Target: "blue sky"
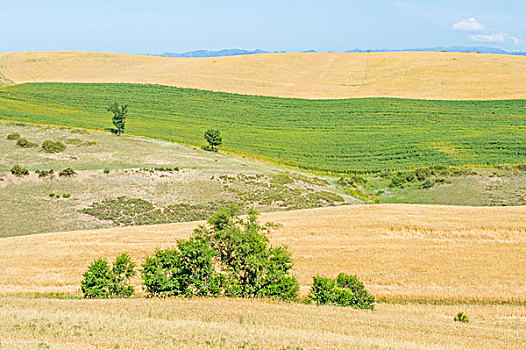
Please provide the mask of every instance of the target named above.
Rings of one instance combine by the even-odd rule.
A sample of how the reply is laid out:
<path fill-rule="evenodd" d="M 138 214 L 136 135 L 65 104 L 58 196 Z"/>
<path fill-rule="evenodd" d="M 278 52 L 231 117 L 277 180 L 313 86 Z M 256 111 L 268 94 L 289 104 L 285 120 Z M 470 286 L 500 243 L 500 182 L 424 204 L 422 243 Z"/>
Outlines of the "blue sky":
<path fill-rule="evenodd" d="M 261 49 L 271 51 L 300 51 L 312 49 L 323 51 L 341 51 L 355 48 L 368 49 L 398 49 L 461 45 L 466 46 L 491 46 L 513 51 L 526 50 L 526 0 L 435 0 L 391 0 L 327 0 L 323 1 L 303 0 L 261 0 L 257 1 L 243 0 L 206 1 L 194 0 L 105 0 L 23 0 L 19 1 L 3 0 L 0 9 L 0 52 L 50 50 L 83 50 L 134 53 L 146 53 L 181 52 L 199 49 L 215 50 L 225 48 Z"/>

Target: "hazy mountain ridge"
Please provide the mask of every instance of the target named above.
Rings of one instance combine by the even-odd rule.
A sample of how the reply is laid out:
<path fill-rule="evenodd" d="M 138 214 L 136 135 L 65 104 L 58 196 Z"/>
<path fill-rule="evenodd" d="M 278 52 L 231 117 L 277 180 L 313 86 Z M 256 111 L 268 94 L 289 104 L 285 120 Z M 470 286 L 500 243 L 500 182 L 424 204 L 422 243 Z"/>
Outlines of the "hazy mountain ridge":
<path fill-rule="evenodd" d="M 369 49 L 371 50 L 357 49 L 350 50 L 344 51 L 349 53 L 354 52 L 427 52 L 431 51 L 448 52 L 457 52 L 480 53 L 496 54 L 519 55 L 526 56 L 526 52 L 520 51 L 512 52 L 497 48 L 480 46 L 480 47 L 453 46 L 451 47 L 434 47 L 430 48 L 408 49 L 399 50 L 381 49 Z"/>
<path fill-rule="evenodd" d="M 451 46 L 453 47 L 434 47 L 430 48 L 408 49 L 395 50 L 391 49 L 355 49 L 344 51 L 345 53 L 364 52 L 423 52 L 428 51 L 459 52 L 482 53 L 517 55 L 526 56 L 526 52 L 522 51 L 512 52 L 501 49 L 483 46 L 478 47 Z M 233 56 L 259 54 L 272 53 L 284 53 L 289 51 L 266 51 L 259 49 L 254 50 L 234 49 L 225 49 L 216 51 L 206 50 L 197 50 L 181 53 L 166 52 L 157 56 L 168 57 L 216 57 Z M 301 52 L 319 52 L 315 50 L 307 50 Z M 322 53 L 327 51 L 318 51 Z"/>
<path fill-rule="evenodd" d="M 183 53 L 174 53 L 168 52 L 158 55 L 164 57 L 216 57 L 231 56 L 244 55 L 255 54 L 270 53 L 270 52 L 257 49 L 256 50 L 232 49 L 225 49 L 217 51 L 203 50 L 199 50 L 191 51 Z"/>

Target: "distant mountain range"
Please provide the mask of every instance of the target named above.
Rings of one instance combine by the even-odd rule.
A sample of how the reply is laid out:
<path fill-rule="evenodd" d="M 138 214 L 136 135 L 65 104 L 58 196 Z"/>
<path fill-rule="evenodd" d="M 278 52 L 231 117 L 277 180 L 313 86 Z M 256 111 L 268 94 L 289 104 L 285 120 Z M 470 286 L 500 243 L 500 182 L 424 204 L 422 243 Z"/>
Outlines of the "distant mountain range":
<path fill-rule="evenodd" d="M 198 50 L 182 53 L 173 53 L 167 52 L 158 56 L 167 57 L 214 57 L 231 56 L 244 55 L 257 54 L 270 53 L 270 52 L 257 49 L 252 51 L 240 49 L 225 49 L 217 51 L 202 50 Z"/>
<path fill-rule="evenodd" d="M 403 52 L 416 51 L 420 52 L 427 51 L 454 52 L 486 53 L 497 54 L 517 55 L 526 56 L 526 52 L 513 52 L 491 47 L 473 47 L 453 46 L 451 47 L 438 47 L 414 49 L 395 50 L 385 49 L 372 49 L 368 50 L 360 49 L 356 49 L 344 51 L 348 53 L 353 52 Z M 174 53 L 168 52 L 158 55 L 164 57 L 215 57 L 232 56 L 271 53 L 282 53 L 287 51 L 275 51 L 271 52 L 258 49 L 254 50 L 232 49 L 224 49 L 218 51 L 198 50 L 182 53 Z M 315 49 L 301 52 L 317 52 Z"/>
<path fill-rule="evenodd" d="M 344 52 L 422 52 L 426 51 L 451 52 L 459 52 L 480 53 L 501 54 L 526 56 L 526 52 L 522 51 L 513 52 L 491 47 L 473 47 L 455 46 L 450 47 L 435 47 L 431 48 L 409 49 L 400 50 L 378 49 L 367 50 L 359 49 L 349 50 Z"/>

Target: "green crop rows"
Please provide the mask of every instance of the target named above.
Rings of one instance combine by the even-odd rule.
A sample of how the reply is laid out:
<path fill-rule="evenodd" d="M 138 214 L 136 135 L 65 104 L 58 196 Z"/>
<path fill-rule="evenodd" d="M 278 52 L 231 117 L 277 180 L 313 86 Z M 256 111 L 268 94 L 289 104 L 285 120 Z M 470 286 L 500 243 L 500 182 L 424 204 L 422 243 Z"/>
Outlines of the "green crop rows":
<path fill-rule="evenodd" d="M 111 127 L 111 117 L 105 108 L 114 101 L 130 105 L 126 133 L 197 145 L 204 145 L 203 134 L 208 127 L 220 129 L 224 139 L 223 149 L 276 161 L 308 169 L 340 172 L 396 170 L 440 164 L 448 165 L 519 163 L 526 159 L 526 100 L 490 101 L 433 101 L 378 98 L 339 100 L 308 100 L 250 96 L 150 85 L 122 84 L 81 84 L 39 83 L 5 87 L 0 89 L 0 118 L 20 121 L 98 129 Z"/>

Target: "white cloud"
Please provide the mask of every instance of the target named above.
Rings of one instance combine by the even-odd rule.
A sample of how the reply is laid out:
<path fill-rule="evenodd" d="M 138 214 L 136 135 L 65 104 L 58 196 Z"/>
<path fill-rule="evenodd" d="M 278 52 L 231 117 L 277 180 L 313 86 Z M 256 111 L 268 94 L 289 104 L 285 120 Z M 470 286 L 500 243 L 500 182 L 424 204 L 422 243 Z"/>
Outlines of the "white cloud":
<path fill-rule="evenodd" d="M 477 42 L 504 42 L 510 40 L 514 42 L 515 44 L 519 44 L 521 41 L 519 38 L 515 37 L 503 32 L 499 32 L 497 33 L 496 33 L 485 35 L 480 34 L 476 35 L 470 35 L 470 39 Z"/>
<path fill-rule="evenodd" d="M 474 18 L 470 18 L 465 20 L 458 22 L 453 25 L 453 29 L 455 30 L 462 31 L 468 31 L 472 32 L 481 31 L 485 29 L 484 25 L 479 22 Z"/>

